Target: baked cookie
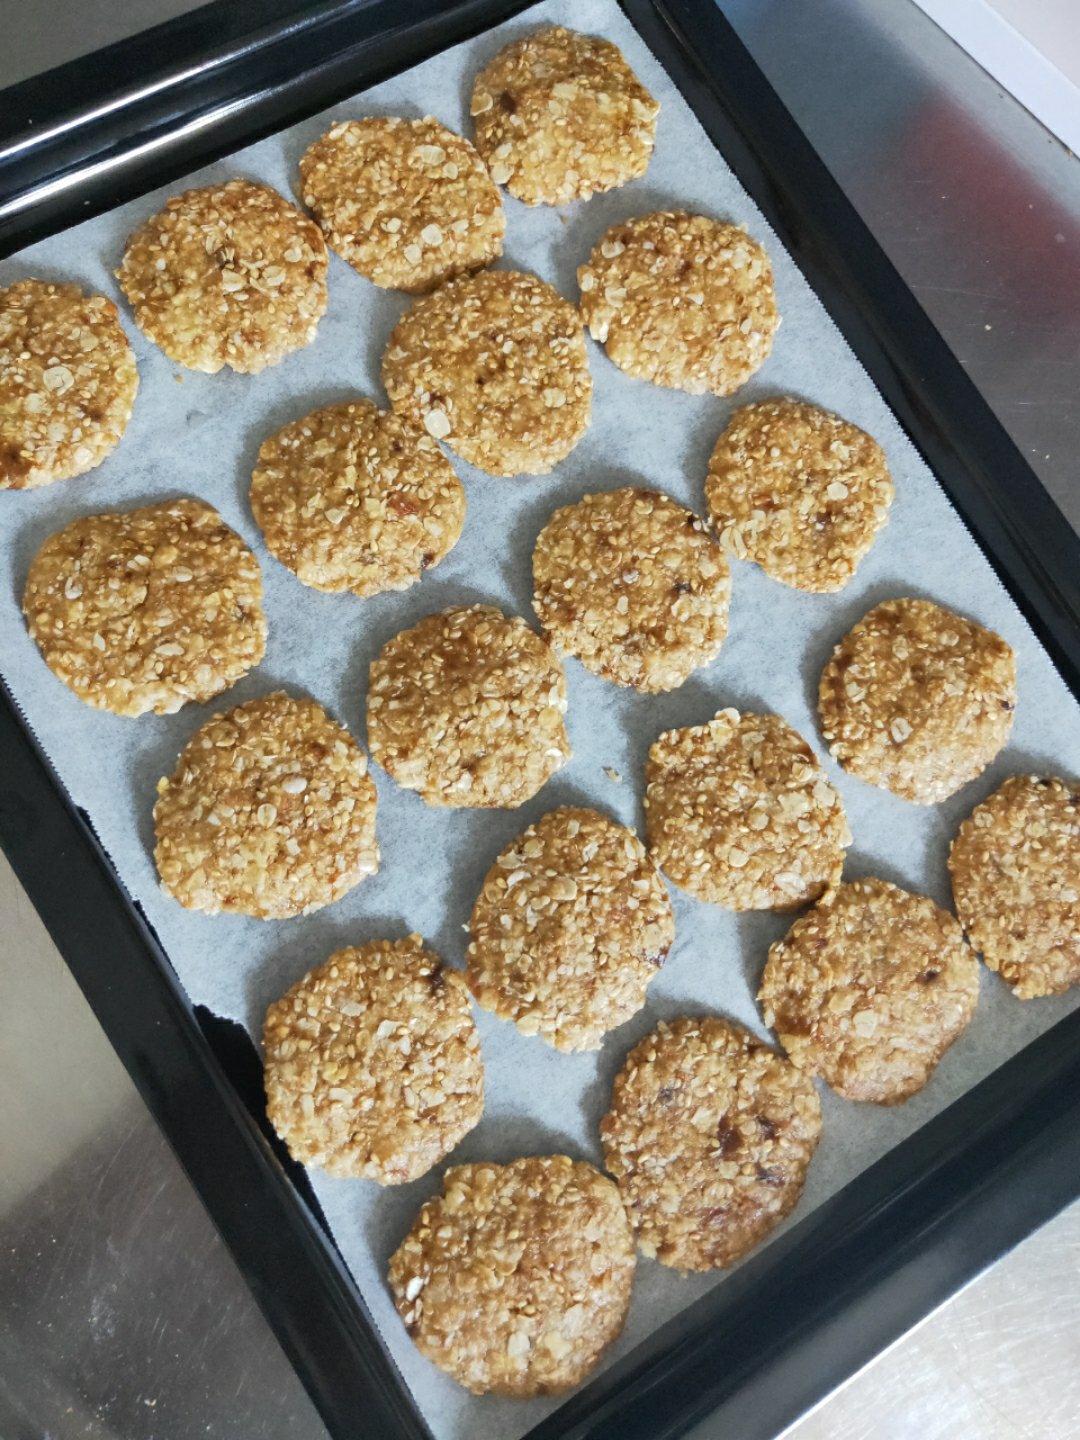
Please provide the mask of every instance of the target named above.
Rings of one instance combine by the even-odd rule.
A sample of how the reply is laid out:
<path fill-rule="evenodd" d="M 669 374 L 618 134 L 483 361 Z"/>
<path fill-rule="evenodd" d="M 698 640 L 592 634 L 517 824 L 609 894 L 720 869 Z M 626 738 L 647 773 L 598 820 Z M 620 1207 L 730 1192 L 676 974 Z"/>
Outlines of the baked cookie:
<path fill-rule="evenodd" d="M 752 403 L 736 410 L 711 454 L 705 494 L 710 517 L 723 545 L 738 558 L 755 562 L 773 578 L 795 588 L 816 593 L 837 591 L 848 583 L 886 521 L 894 490 L 882 447 L 858 427 L 814 405 L 788 399 Z"/>
<path fill-rule="evenodd" d="M 300 157 L 300 194 L 305 205 L 314 213 L 332 249 L 377 286 L 421 294 L 460 274 L 485 267 L 502 254 L 505 218 L 499 193 L 473 145 L 429 116 L 422 119 L 375 117 L 336 123 Z"/>
<path fill-rule="evenodd" d="M 473 605 L 433 614 L 389 640 L 371 665 L 367 710 L 368 738 L 372 756 L 401 787 L 417 791 L 430 806 L 515 808 L 531 797 L 570 758 L 570 746 L 563 719 L 567 705 L 565 676 L 548 646 L 519 617 L 509 617 L 493 606 Z"/>
<path fill-rule="evenodd" d="M 224 365 L 244 374 L 258 372 L 311 342 L 327 305 L 327 249 L 318 226 L 268 186 L 237 178 L 224 184 L 189 190 L 171 198 L 130 237 L 117 276 L 141 330 L 173 361 L 195 370 L 216 374 Z"/>
<path fill-rule="evenodd" d="M 412 1339 L 427 1358 L 474 1394 L 491 1393 L 518 1398 L 559 1393 L 581 1382 L 622 1329 L 629 1303 L 635 1265 L 633 1236 L 616 1186 L 589 1164 L 560 1155 L 521 1158 L 506 1165 L 483 1163 L 450 1168 L 444 1178 L 444 1192 L 424 1205 L 405 1240 L 390 1260 L 388 1278 L 394 1302 Z"/>
<path fill-rule="evenodd" d="M 539 29 L 503 48 L 476 78 L 470 108 L 475 125 L 477 147 L 489 164 L 493 179 L 526 204 L 562 205 L 622 186 L 646 172 L 653 150 L 659 105 L 643 87 L 614 43 L 557 26 Z"/>
<path fill-rule="evenodd" d="M 918 804 L 934 804 L 947 798 L 981 773 L 1003 747 L 1011 729 L 1016 702 L 1016 661 L 1011 647 L 994 632 L 927 600 L 899 599 L 879 603 L 839 642 L 820 679 L 819 712 L 824 738 L 834 758 L 851 774 Z"/>
<path fill-rule="evenodd" d="M 707 724 L 664 732 L 650 748 L 646 769 L 645 813 L 649 851 L 671 881 L 697 898 L 735 910 L 789 910 L 815 900 L 839 883 L 846 848 L 852 840 L 839 794 L 828 781 L 812 751 L 800 735 L 780 717 L 770 714 L 745 714 L 728 707 Z"/>
<path fill-rule="evenodd" d="M 209 914 L 236 913 L 264 919 L 282 919 L 313 912 L 341 898 L 378 868 L 379 853 L 375 835 L 376 792 L 362 751 L 346 730 L 334 722 L 316 702 L 275 692 L 214 716 L 196 732 L 182 752 L 172 777 L 158 781 L 154 818 L 156 837 L 155 860 L 163 888 L 184 907 Z"/>
<path fill-rule="evenodd" d="M 1080 785 L 1054 777 L 1011 776 L 962 823 L 950 849 L 949 867 L 957 912 L 969 940 L 991 969 L 998 972 L 1021 1000 L 1062 992 L 1080 982 Z"/>
<path fill-rule="evenodd" d="M 363 597 L 407 588 L 444 558 L 460 537 L 465 517 L 465 493 L 451 465 L 432 438 L 411 422 L 361 399 L 322 408 L 284 427 L 262 444 L 250 491 L 252 511 L 271 553 L 306 585 L 327 592 L 349 591 Z"/>
<path fill-rule="evenodd" d="M 924 1087 L 945 1052 L 962 1033 L 974 1015 L 979 993 L 978 963 L 954 918 L 926 897 L 910 893 L 884 881 L 870 878 L 847 882 L 795 923 L 786 936 L 771 946 L 758 997 L 766 1024 L 774 1029 L 794 1064 L 808 1075 L 819 1075 L 846 1100 L 897 1104 Z"/>
<path fill-rule="evenodd" d="M 539 536 L 533 553 L 534 608 L 543 630 L 558 655 L 575 655 L 588 669 L 610 680 L 648 692 L 671 691 L 717 655 L 727 632 L 731 576 L 723 553 L 697 516 L 663 494 L 638 487 L 591 495 L 555 512 Z"/>
<path fill-rule="evenodd" d="M 383 381 L 394 409 L 422 425 L 434 438 L 444 441 L 465 460 L 492 475 L 545 474 L 573 450 L 588 426 L 592 390 L 582 327 L 576 310 L 549 285 L 532 275 L 509 271 L 487 271 L 458 278 L 413 305 L 393 330 L 382 364 Z"/>
<path fill-rule="evenodd" d="M 659 212 L 613 225 L 594 247 L 588 263 L 578 269 L 582 314 L 593 339 L 605 346 L 609 358 L 626 374 L 693 394 L 713 393 L 724 397 L 739 388 L 767 359 L 778 320 L 770 262 L 762 246 L 740 227 L 682 212 Z"/>
<path fill-rule="evenodd" d="M 642 1252 L 680 1271 L 706 1271 L 729 1266 L 758 1245 L 796 1205 L 821 1131 L 820 1103 L 812 1081 L 741 1026 L 714 1017 L 687 1017 L 661 1024 L 631 1051 L 614 1083 L 611 1106 L 600 1126 L 606 1166 L 616 1180 Z"/>
<path fill-rule="evenodd" d="M 28 279 L 0 289 L 0 489 L 26 489 L 81 475 L 98 466 L 119 443 L 130 419 L 138 386 L 137 365 L 114 304 L 103 296 L 84 293 L 79 286 Z"/>
<path fill-rule="evenodd" d="M 270 1006 L 264 1024 L 265 1080 L 268 1117 L 294 1159 L 338 1177 L 370 1179 L 387 1186 L 412 1181 L 433 1168 L 479 1122 L 483 1109 L 483 1064 L 465 985 L 458 973 L 445 969 L 417 934 L 400 941 L 380 941 L 338 951 Z"/>
<path fill-rule="evenodd" d="M 183 498 L 130 511 L 81 517 L 45 541 L 30 565 L 22 605 L 30 632 L 50 669 L 86 703 L 125 716 L 173 713 L 190 701 L 205 701 L 229 688 L 263 658 L 267 634 L 260 570 L 252 551 L 209 504 Z"/>
<path fill-rule="evenodd" d="M 502 851 L 488 873 L 471 915 L 466 977 L 477 1002 L 528 1035 L 538 1035 L 560 1051 L 598 1050 L 606 1033 L 625 1022 L 644 1005 L 646 988 L 661 966 L 674 939 L 674 917 L 663 881 L 634 833 L 593 810 L 566 806 L 546 814 Z"/>

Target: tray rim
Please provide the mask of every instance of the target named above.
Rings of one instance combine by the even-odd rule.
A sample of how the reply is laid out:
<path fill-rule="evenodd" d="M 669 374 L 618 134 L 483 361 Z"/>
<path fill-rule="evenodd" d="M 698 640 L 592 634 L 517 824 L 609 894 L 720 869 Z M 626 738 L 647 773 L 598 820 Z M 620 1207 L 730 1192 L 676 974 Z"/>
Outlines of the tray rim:
<path fill-rule="evenodd" d="M 675 1436 L 707 1412 L 722 1416 L 744 1440 L 770 1436 L 1080 1191 L 1080 1011 L 1034 1041 L 706 1295 L 565 1401 L 528 1439 Z M 321 1219 L 290 1178 L 199 1027 L 195 1009 L 86 821 L 72 806 L 4 686 L 0 685 L 0 750 L 10 762 L 0 784 L 0 842 L 115 1047 L 179 1157 L 334 1436 L 356 1435 L 356 1402 L 363 1399 L 365 1431 L 420 1439 L 430 1435 Z M 809 282 L 825 303 L 1073 689 L 1080 695 L 1080 543 L 711 0 L 620 0 L 623 9 L 712 135 L 727 126 L 724 154 L 800 266 L 824 267 Z M 245 123 L 223 114 L 209 151 L 182 144 L 165 164 L 112 187 L 111 206 L 287 123 L 303 111 L 280 51 L 352 36 L 353 45 L 309 66 L 319 91 L 307 114 L 329 102 L 335 81 L 354 92 L 425 54 L 527 8 L 520 0 L 463 0 L 449 4 L 388 0 L 258 0 L 259 27 L 236 23 L 239 6 L 217 2 L 3 92 L 14 121 L 115 78 L 122 89 L 92 118 L 67 115 L 52 141 L 0 143 L 0 182 L 18 182 L 0 206 L 0 255 L 95 211 L 70 208 L 81 188 L 43 194 L 32 208 L 11 210 L 11 201 L 48 183 L 49 166 L 91 167 L 95 144 L 115 145 L 122 123 L 178 126 L 177 95 L 211 107 L 241 70 L 254 85 Z M 73 892 L 100 900 L 115 949 L 144 981 L 144 1015 L 133 1015 L 133 993 L 100 970 L 100 930 L 90 946 L 71 913 Z M 881 348 L 882 334 L 867 332 L 866 289 L 890 294 L 887 330 L 906 327 L 918 340 L 919 361 L 939 382 L 932 397 L 912 379 L 904 344 L 882 354 L 886 384 L 860 348 Z M 828 226 L 839 225 L 859 261 L 863 289 L 854 301 L 851 276 L 836 275 Z M 246 1197 L 215 1168 L 220 1147 L 263 1188 Z M 166 57 L 158 82 L 130 94 L 135 56 Z M 818 214 L 791 213 L 790 166 L 812 187 Z M 264 1249 L 252 1234 L 251 1199 L 284 1226 Z M 964 431 L 959 460 L 970 481 L 962 504 L 938 466 L 956 462 L 957 430 Z M 184 1107 L 195 1096 L 218 1111 L 210 1164 L 202 1115 Z M 786 179 L 762 154 L 778 146 L 790 156 Z M 718 1335 L 719 1320 L 738 1305 L 738 1334 Z M 725 89 L 700 57 L 724 55 Z M 829 1273 L 836 1284 L 827 1304 L 814 1294 Z M 774 1317 L 780 1303 L 788 1316 L 778 1337 Z M 71 868 L 58 886 L 57 855 Z M 192 138 L 203 147 L 212 132 L 204 126 Z M 189 50 L 202 35 L 203 64 Z M 1022 499 L 1025 525 L 1010 511 Z M 297 1295 L 280 1293 L 284 1273 Z"/>

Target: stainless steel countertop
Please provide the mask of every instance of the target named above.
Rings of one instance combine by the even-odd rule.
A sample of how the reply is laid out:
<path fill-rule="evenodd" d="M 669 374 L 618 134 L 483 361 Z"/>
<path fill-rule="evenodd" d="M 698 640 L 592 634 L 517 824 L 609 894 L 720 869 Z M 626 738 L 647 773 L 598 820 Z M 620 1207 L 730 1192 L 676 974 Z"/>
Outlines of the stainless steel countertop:
<path fill-rule="evenodd" d="M 0 1434 L 9 1440 L 178 1440 L 216 1435 L 253 1440 L 326 1440 L 323 1428 L 209 1221 L 9 869 L 0 858 L 0 1090 Z M 1074 525 L 1080 525 L 1080 165 L 906 0 L 720 0 L 755 55 Z M 1073 1440 L 1080 1435 L 1080 1205 L 1074 1206 L 1015 1250 L 789 1431 L 789 1440 Z M 50 6 L 0 0 L 0 85 L 191 7 L 183 0 L 87 0 Z M 707 1422 L 696 1433 L 700 1440 L 719 1440 Z"/>

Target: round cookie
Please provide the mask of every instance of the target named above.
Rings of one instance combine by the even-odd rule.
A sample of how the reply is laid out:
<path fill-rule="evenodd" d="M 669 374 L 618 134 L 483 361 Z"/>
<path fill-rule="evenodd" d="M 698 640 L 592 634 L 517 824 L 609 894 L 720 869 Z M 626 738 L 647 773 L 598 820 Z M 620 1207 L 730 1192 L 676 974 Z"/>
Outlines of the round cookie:
<path fill-rule="evenodd" d="M 816 406 L 788 399 L 755 402 L 736 410 L 712 452 L 705 489 L 709 514 L 723 545 L 738 558 L 758 563 L 771 577 L 797 589 L 816 593 L 833 592 L 847 585 L 887 519 L 894 491 L 882 447 L 861 429 Z"/>
<path fill-rule="evenodd" d="M 488 872 L 471 916 L 466 979 L 478 1003 L 501 1018 L 513 1021 L 524 1035 L 538 1035 L 560 1051 L 598 1050 L 606 1033 L 625 1022 L 644 1005 L 646 988 L 661 966 L 674 939 L 674 917 L 663 881 L 634 833 L 593 810 L 564 806 L 545 815 L 504 849 Z"/>
<path fill-rule="evenodd" d="M 730 574 L 724 554 L 697 517 L 665 495 L 637 487 L 590 495 L 555 512 L 539 536 L 533 553 L 534 607 L 542 628 L 557 654 L 576 656 L 588 669 L 610 680 L 651 693 L 675 689 L 696 669 L 714 660 L 726 635 L 730 594 Z"/>
<path fill-rule="evenodd" d="M 594 247 L 588 263 L 578 269 L 582 314 L 593 339 L 605 346 L 609 358 L 629 375 L 693 394 L 730 395 L 757 371 L 768 356 L 779 321 L 769 260 L 762 246 L 738 226 L 683 212 L 657 212 L 613 225 Z"/>
<path fill-rule="evenodd" d="M 477 605 L 438 612 L 392 638 L 371 665 L 367 709 L 368 739 L 372 756 L 401 787 L 416 791 L 431 806 L 514 808 L 530 798 L 571 755 L 564 719 L 567 703 L 565 676 L 550 649 L 520 617 L 508 617 L 495 607 Z"/>
<path fill-rule="evenodd" d="M 1016 702 L 1016 661 L 1011 647 L 994 632 L 927 600 L 895 599 L 876 605 L 838 644 L 824 670 L 819 684 L 819 713 L 824 738 L 834 758 L 851 774 L 912 802 L 929 805 L 942 801 L 980 774 L 1004 746 L 1011 728 Z"/>
<path fill-rule="evenodd" d="M 707 724 L 664 732 L 650 748 L 646 769 L 645 813 L 649 850 L 660 867 L 674 883 L 697 898 L 735 910 L 789 910 L 817 899 L 840 882 L 845 849 L 852 841 L 841 800 L 803 738 L 781 718 L 772 714 L 745 714 L 728 707 Z"/>
<path fill-rule="evenodd" d="M 979 993 L 979 968 L 955 918 L 926 897 L 910 893 L 884 881 L 871 878 L 847 882 L 795 923 L 786 936 L 771 946 L 758 997 L 766 1024 L 774 1029 L 794 1064 L 808 1075 L 819 1075 L 845 1099 L 889 1105 L 901 1102 L 924 1087 L 945 1052 L 962 1033 L 974 1015 Z"/>
<path fill-rule="evenodd" d="M 375 117 L 337 123 L 305 152 L 300 161 L 300 196 L 320 224 L 331 247 L 363 276 L 382 287 L 423 294 L 453 277 L 486 266 L 502 254 L 505 218 L 499 193 L 473 145 L 429 116 L 422 119 Z"/>
<path fill-rule="evenodd" d="M 349 591 L 361 597 L 407 588 L 443 559 L 460 537 L 465 517 L 465 493 L 449 461 L 428 434 L 401 417 L 360 399 L 318 410 L 284 427 L 262 444 L 251 486 L 251 508 L 270 552 L 305 584 L 327 592 Z"/>
<path fill-rule="evenodd" d="M 449 282 L 435 293 L 414 303 L 393 330 L 382 364 L 383 381 L 394 409 L 421 424 L 435 439 L 444 440 L 461 458 L 493 475 L 545 474 L 572 451 L 588 427 L 592 389 L 582 326 L 576 310 L 549 285 L 532 275 L 509 271 L 486 271 Z"/>
<path fill-rule="evenodd" d="M 482 1163 L 453 1167 L 445 1173 L 443 1194 L 427 1201 L 389 1265 L 388 1281 L 396 1307 L 420 1353 L 476 1395 L 490 1393 L 518 1398 L 559 1393 L 581 1382 L 622 1329 L 628 1308 L 635 1266 L 634 1239 L 616 1186 L 589 1164 L 560 1155 L 521 1158 L 505 1165 Z"/>
<path fill-rule="evenodd" d="M 48 666 L 83 702 L 125 716 L 173 713 L 190 701 L 203 702 L 228 689 L 264 657 L 267 633 L 260 570 L 252 551 L 208 503 L 182 498 L 130 511 L 78 518 L 44 542 L 30 566 L 22 602 L 28 628 Z"/>
<path fill-rule="evenodd" d="M 155 861 L 163 888 L 184 907 L 209 914 L 234 913 L 265 919 L 282 919 L 313 912 L 341 898 L 379 867 L 379 853 L 375 833 L 376 793 L 363 752 L 345 729 L 334 722 L 316 702 L 275 692 L 214 716 L 187 742 L 172 776 L 158 781 L 154 818 L 156 836 Z"/>
<path fill-rule="evenodd" d="M 1064 992 L 1080 982 L 1080 786 L 1055 777 L 1011 776 L 962 823 L 952 844 L 948 861 L 957 913 L 969 940 L 991 969 L 998 972 L 1021 1000 Z"/>
<path fill-rule="evenodd" d="M 621 186 L 645 173 L 653 151 L 659 105 L 643 87 L 614 43 L 557 26 L 542 28 L 506 46 L 482 70 L 475 81 L 470 108 L 475 125 L 477 147 L 489 164 L 492 178 L 525 204 L 561 205 Z"/>
<path fill-rule="evenodd" d="M 371 1179 L 388 1186 L 412 1181 L 434 1167 L 479 1122 L 483 1109 L 483 1069 L 479 1041 L 462 976 L 444 967 L 416 934 L 397 942 L 382 940 L 336 952 L 269 1007 L 264 1025 L 265 1081 L 268 1117 L 294 1159 L 338 1177 Z"/>
<path fill-rule="evenodd" d="M 617 1182 L 642 1253 L 685 1273 L 727 1267 L 754 1248 L 796 1206 L 821 1130 L 820 1102 L 811 1080 L 740 1026 L 714 1017 L 687 1017 L 661 1024 L 631 1051 L 614 1083 L 611 1106 L 600 1126 L 606 1166 Z"/>
<path fill-rule="evenodd" d="M 174 195 L 129 238 L 117 276 L 141 330 L 173 361 L 200 372 L 217 373 L 224 365 L 243 373 L 256 373 L 311 342 L 327 305 L 327 249 L 318 226 L 268 186 L 239 179 Z"/>
<path fill-rule="evenodd" d="M 130 419 L 138 386 L 137 365 L 114 304 L 103 296 L 84 293 L 79 286 L 28 279 L 0 289 L 0 489 L 26 489 L 81 475 L 99 465 L 121 440 Z"/>

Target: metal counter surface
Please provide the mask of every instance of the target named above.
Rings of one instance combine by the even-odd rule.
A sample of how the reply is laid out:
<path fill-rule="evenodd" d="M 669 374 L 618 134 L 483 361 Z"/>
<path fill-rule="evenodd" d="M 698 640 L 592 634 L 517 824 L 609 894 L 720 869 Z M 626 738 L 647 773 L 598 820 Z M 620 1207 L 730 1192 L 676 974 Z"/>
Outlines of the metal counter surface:
<path fill-rule="evenodd" d="M 255 1440 L 325 1440 L 323 1428 L 206 1215 L 9 869 L 0 858 L 0 1156 L 0 1434 L 7 1440 L 184 1440 L 210 1436 Z M 906 0 L 720 0 L 756 57 L 1074 525 L 1080 526 L 1080 164 Z M 787 1432 L 789 1440 L 1073 1440 L 1080 1435 L 1080 1205 L 1074 1206 L 1007 1256 Z M 183 0 L 85 1 L 45 6 L 0 0 L 5 46 L 0 58 L 2 85 L 191 7 Z M 720 1440 L 707 1422 L 696 1440 Z"/>

